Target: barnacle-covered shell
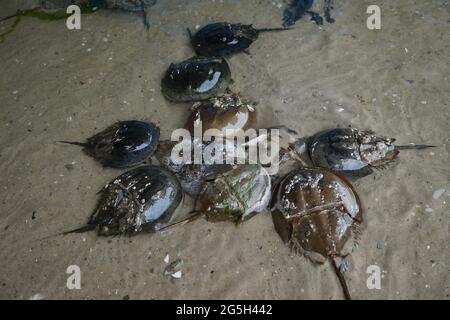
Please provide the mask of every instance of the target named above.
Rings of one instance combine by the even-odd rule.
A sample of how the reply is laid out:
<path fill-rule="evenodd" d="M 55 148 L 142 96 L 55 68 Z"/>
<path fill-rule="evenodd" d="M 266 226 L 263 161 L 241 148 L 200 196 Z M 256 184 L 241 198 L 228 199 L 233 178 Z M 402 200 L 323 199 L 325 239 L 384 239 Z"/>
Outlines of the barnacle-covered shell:
<path fill-rule="evenodd" d="M 283 179 L 274 192 L 272 203 L 272 213 L 275 229 L 283 240 L 297 250 L 304 253 L 317 262 L 322 262 L 326 257 L 341 256 L 344 252 L 344 248 L 348 240 L 354 236 L 352 229 L 354 223 L 362 221 L 362 212 L 359 197 L 345 178 L 338 176 L 330 170 L 322 168 L 300 168 L 292 172 Z"/>
<path fill-rule="evenodd" d="M 195 57 L 176 64 L 171 64 L 162 81 L 162 93 L 168 100 L 176 102 L 197 101 L 209 99 L 217 95 L 223 94 L 229 85 L 231 78 L 231 72 L 225 59 L 221 58 L 213 58 Z"/>
<path fill-rule="evenodd" d="M 272 216 L 275 228 L 280 237 L 295 251 L 303 254 L 314 262 L 323 263 L 329 258 L 341 284 L 346 298 L 352 299 L 343 274 L 335 259 L 345 259 L 354 247 L 359 232 L 358 227 L 362 220 L 362 213 L 361 206 L 358 196 L 346 179 L 337 175 L 331 170 L 323 168 L 311 168 L 305 167 L 293 171 L 282 180 L 275 190 L 272 201 Z"/>
<path fill-rule="evenodd" d="M 193 111 L 186 122 L 186 127 L 194 136 L 196 129 L 203 134 L 207 134 L 207 130 L 212 129 L 216 129 L 221 132 L 223 136 L 229 135 L 233 135 L 242 130 L 244 131 L 254 126 L 256 121 L 256 111 L 253 104 L 243 100 L 239 94 L 227 93 L 220 97 L 215 97 L 207 101 L 195 103 L 193 107 Z"/>
<path fill-rule="evenodd" d="M 357 176 L 366 176 L 372 172 L 371 167 L 387 163 L 395 159 L 399 151 L 396 148 L 393 143 L 395 139 L 388 138 L 374 135 L 372 131 L 364 131 L 353 128 L 333 128 L 318 133 L 309 139 L 308 145 L 310 157 L 314 165 L 342 172 L 346 174 Z"/>
<path fill-rule="evenodd" d="M 255 214 L 266 210 L 270 200 L 271 186 L 271 182 L 270 177 L 264 168 L 259 165 L 238 165 L 232 170 L 220 175 L 213 181 L 204 184 L 196 202 L 196 210 L 204 213 L 208 221 L 231 221 L 238 223 L 247 220 Z"/>
<path fill-rule="evenodd" d="M 104 187 L 101 191 L 101 197 L 94 212 L 87 224 L 97 229 L 98 235 L 103 236 L 122 234 L 133 235 L 140 232 L 151 232 L 157 230 L 159 225 L 168 222 L 174 212 L 180 204 L 183 198 L 180 185 L 176 177 L 165 168 L 154 166 L 142 166 L 124 173 L 113 180 Z"/>

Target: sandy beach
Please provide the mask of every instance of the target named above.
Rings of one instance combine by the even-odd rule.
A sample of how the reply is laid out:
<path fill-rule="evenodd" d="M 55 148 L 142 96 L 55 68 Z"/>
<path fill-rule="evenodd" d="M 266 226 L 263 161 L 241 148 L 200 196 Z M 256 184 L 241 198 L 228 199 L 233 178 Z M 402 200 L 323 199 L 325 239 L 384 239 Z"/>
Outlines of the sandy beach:
<path fill-rule="evenodd" d="M 161 139 L 169 139 L 172 131 L 183 126 L 190 112 L 190 103 L 171 104 L 161 94 L 161 78 L 170 64 L 194 56 L 186 31 L 216 21 L 239 22 L 261 28 L 281 26 L 285 4 L 280 0 L 189 0 L 159 0 L 148 12 L 150 30 L 144 29 L 141 15 L 107 10 L 82 15 L 82 30 L 67 30 L 65 20 L 45 21 L 25 16 L 0 45 L 0 299 L 256 299 L 343 299 L 342 290 L 330 264 L 317 266 L 290 251 L 275 231 L 269 212 L 259 214 L 237 227 L 231 223 L 209 223 L 203 219 L 163 233 L 123 237 L 100 238 L 93 232 L 40 239 L 84 224 L 94 209 L 100 188 L 125 170 L 104 168 L 77 147 L 59 144 L 58 140 L 81 141 L 118 120 L 136 119 L 154 122 L 161 128 Z M 367 8 L 373 1 L 336 1 L 332 13 L 336 23 L 318 26 L 305 17 L 288 31 L 262 34 L 250 48 L 250 55 L 240 54 L 228 58 L 234 82 L 231 89 L 257 102 L 258 128 L 284 124 L 306 137 L 326 128 L 352 126 L 396 138 L 399 144 L 434 144 L 436 148 L 419 151 L 403 151 L 397 163 L 353 183 L 363 203 L 365 223 L 359 244 L 352 256 L 354 268 L 345 274 L 354 299 L 450 299 L 450 171 L 449 158 L 450 84 L 450 3 L 446 0 L 422 1 L 416 0 L 376 1 L 382 12 L 381 31 L 366 28 Z M 0 5 L 0 18 L 34 5 L 34 1 L 2 1 Z M 78 265 L 81 271 L 81 290 L 69 290 L 66 285 L 69 265 Z M 377 265 L 381 271 L 381 289 L 368 289 L 366 268 Z M 167 254 L 170 260 L 182 259 L 181 278 L 164 275 Z M 13 23 L 11 19 L 0 23 L 0 33 Z"/>

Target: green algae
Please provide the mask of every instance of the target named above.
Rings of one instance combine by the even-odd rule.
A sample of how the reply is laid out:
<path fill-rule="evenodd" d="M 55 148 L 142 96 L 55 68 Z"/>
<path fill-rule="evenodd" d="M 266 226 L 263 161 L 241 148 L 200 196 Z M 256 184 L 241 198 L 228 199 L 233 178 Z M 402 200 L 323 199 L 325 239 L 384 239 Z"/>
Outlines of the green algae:
<path fill-rule="evenodd" d="M 72 13 L 68 14 L 65 9 L 53 11 L 45 11 L 39 8 L 33 8 L 35 9 L 22 10 L 18 10 L 15 15 L 7 18 L 3 19 L 4 20 L 11 18 L 16 18 L 12 24 L 4 33 L 0 34 L 0 44 L 4 41 L 6 36 L 14 31 L 19 23 L 23 17 L 31 17 L 36 18 L 43 21 L 56 21 L 61 20 L 67 18 L 72 15 Z M 81 14 L 87 14 L 95 12 L 91 6 L 87 4 L 83 4 L 79 6 Z"/>
<path fill-rule="evenodd" d="M 221 205 L 220 210 L 214 212 L 214 220 L 219 221 L 229 220 L 237 224 L 247 220 L 252 217 L 255 213 L 246 213 L 249 207 L 248 204 L 253 195 L 253 189 L 259 170 L 257 166 L 254 166 L 247 176 L 243 178 L 234 175 L 234 172 L 225 173 L 222 177 L 214 182 L 211 186 L 216 192 L 218 201 Z"/>

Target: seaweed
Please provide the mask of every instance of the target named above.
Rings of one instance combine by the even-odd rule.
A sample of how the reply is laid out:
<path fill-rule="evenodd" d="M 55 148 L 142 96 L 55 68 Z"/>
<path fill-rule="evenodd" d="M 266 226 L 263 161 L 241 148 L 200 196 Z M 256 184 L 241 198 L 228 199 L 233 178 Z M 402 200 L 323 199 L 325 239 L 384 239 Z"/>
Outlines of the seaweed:
<path fill-rule="evenodd" d="M 311 10 L 315 0 L 291 0 L 288 6 L 284 11 L 283 18 L 283 26 L 288 27 L 293 25 L 306 14 L 309 14 L 311 17 L 311 21 L 313 21 L 318 25 L 323 25 L 323 17 L 318 13 Z M 332 23 L 335 21 L 331 16 L 331 11 L 333 8 L 330 0 L 324 0 L 324 13 L 325 19 L 328 23 Z"/>
<path fill-rule="evenodd" d="M 22 16 L 20 15 L 16 15 L 15 17 L 15 21 L 13 23 L 4 33 L 0 34 L 0 42 L 1 44 L 4 40 L 7 34 L 12 33 L 15 29 L 17 25 L 18 25 L 20 21 Z"/>
<path fill-rule="evenodd" d="M 43 21 L 56 21 L 64 19 L 70 16 L 72 14 L 68 14 L 65 9 L 53 11 L 47 11 L 40 8 L 34 8 L 32 9 L 22 10 L 18 10 L 15 14 L 4 18 L 0 20 L 0 22 L 13 18 L 15 19 L 11 26 L 4 32 L 0 34 L 0 44 L 4 41 L 6 35 L 13 32 L 23 17 L 31 17 L 36 18 Z M 80 9 L 81 13 L 85 14 L 94 12 L 94 7 L 88 4 L 81 4 Z"/>
<path fill-rule="evenodd" d="M 331 16 L 331 10 L 335 8 L 332 5 L 332 0 L 324 0 L 324 12 L 325 18 L 328 23 L 334 23 L 335 21 Z"/>
<path fill-rule="evenodd" d="M 297 21 L 303 17 L 311 8 L 314 2 L 314 0 L 291 0 L 289 6 L 285 9 L 283 19 L 283 26 L 286 27 L 294 25 L 296 21 Z"/>
<path fill-rule="evenodd" d="M 323 19 L 321 15 L 317 13 L 312 11 L 311 11 L 306 12 L 311 15 L 311 19 L 309 20 L 313 21 L 318 25 L 323 25 Z"/>

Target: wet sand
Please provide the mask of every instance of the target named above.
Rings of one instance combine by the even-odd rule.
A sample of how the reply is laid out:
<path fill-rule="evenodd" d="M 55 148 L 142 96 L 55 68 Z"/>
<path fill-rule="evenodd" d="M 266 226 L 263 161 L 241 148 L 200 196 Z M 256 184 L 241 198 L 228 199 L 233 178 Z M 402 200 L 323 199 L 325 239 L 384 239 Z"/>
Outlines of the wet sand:
<path fill-rule="evenodd" d="M 252 23 L 257 27 L 281 26 L 282 9 L 270 1 L 191 1 L 161 0 L 149 10 L 150 30 L 145 30 L 140 16 L 107 11 L 82 16 L 82 30 L 67 31 L 64 21 L 47 22 L 25 17 L 0 46 L 0 167 L 1 171 L 0 218 L 0 298 L 13 299 L 43 298 L 48 299 L 120 299 L 126 296 L 137 299 L 343 299 L 339 283 L 330 265 L 315 266 L 305 258 L 292 254 L 275 232 L 270 214 L 264 213 L 237 227 L 230 223 L 210 223 L 200 220 L 165 233 L 132 237 L 98 238 L 94 233 L 76 234 L 39 241 L 38 239 L 85 224 L 98 198 L 96 192 L 123 171 L 103 168 L 75 147 L 58 144 L 57 140 L 83 140 L 117 120 L 136 119 L 152 121 L 160 125 L 162 138 L 169 138 L 172 130 L 183 126 L 191 104 L 173 104 L 163 99 L 159 82 L 169 64 L 194 56 L 185 29 L 215 21 Z M 355 299 L 450 299 L 449 152 L 449 44 L 450 10 L 448 1 L 376 1 L 382 10 L 382 29 L 374 32 L 366 28 L 368 1 L 336 1 L 334 15 L 336 22 L 319 27 L 306 19 L 299 21 L 291 31 L 262 35 L 250 48 L 251 55 L 239 54 L 229 59 L 234 81 L 233 89 L 258 102 L 258 127 L 284 124 L 306 136 L 329 127 L 344 126 L 371 129 L 380 134 L 395 137 L 399 143 L 435 144 L 439 147 L 419 152 L 402 152 L 398 163 L 354 183 L 363 203 L 366 225 L 353 256 L 354 268 L 346 276 L 351 293 Z M 382 269 L 381 290 L 368 290 L 366 268 L 375 264 Z M 81 270 L 81 290 L 67 290 L 68 265 L 78 265 Z M 172 260 L 183 259 L 181 279 L 164 275 L 166 254 Z M 0 24 L 0 29 L 9 26 L 10 20 Z"/>

